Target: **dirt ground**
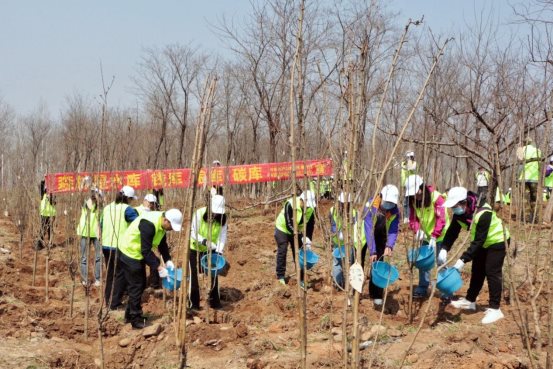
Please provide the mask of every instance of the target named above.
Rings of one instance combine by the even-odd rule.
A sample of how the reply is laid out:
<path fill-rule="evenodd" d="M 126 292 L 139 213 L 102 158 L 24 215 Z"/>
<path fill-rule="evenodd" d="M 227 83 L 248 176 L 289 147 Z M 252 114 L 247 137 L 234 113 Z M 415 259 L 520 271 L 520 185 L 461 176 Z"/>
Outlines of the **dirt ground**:
<path fill-rule="evenodd" d="M 299 359 L 299 332 L 296 277 L 292 277 L 288 286 L 277 285 L 274 274 L 276 249 L 273 236 L 276 207 L 267 211 L 257 208 L 231 213 L 226 255 L 232 266 L 227 277 L 220 278 L 220 289 L 224 306 L 223 310 L 210 313 L 210 323 L 206 323 L 206 310 L 187 322 L 189 347 L 188 364 L 189 368 L 297 368 Z M 72 317 L 70 309 L 72 281 L 67 262 L 70 247 L 75 248 L 74 242 L 67 243 L 62 230 L 57 229 L 50 255 L 48 300 L 45 291 L 46 250 L 38 252 L 36 282 L 32 287 L 34 251 L 31 238 L 23 242 L 23 258 L 19 257 L 19 246 L 17 229 L 10 218 L 2 217 L 0 224 L 0 269 L 0 368 L 100 368 L 100 342 L 98 335 L 97 315 L 100 302 L 98 289 L 91 288 L 89 305 L 88 338 L 84 338 L 86 299 L 84 288 L 77 283 Z M 407 358 L 405 368 L 530 368 L 514 306 L 503 302 L 504 319 L 493 325 L 485 326 L 479 324 L 487 304 L 487 285 L 479 296 L 477 313 L 464 313 L 447 306 L 441 308 L 439 297 L 415 302 L 415 321 L 410 325 L 407 314 L 409 290 L 409 274 L 405 257 L 405 248 L 412 234 L 403 228 L 392 262 L 400 269 L 400 280 L 390 287 L 382 322 L 368 297 L 366 283 L 360 306 L 362 340 L 372 342 L 362 353 L 362 368 L 397 368 L 416 331 L 427 305 L 431 305 L 423 326 Z M 178 360 L 172 316 L 172 298 L 168 295 L 166 307 L 160 293 L 146 293 L 143 308 L 151 324 L 160 324 L 161 332 L 147 338 L 123 322 L 123 311 L 111 312 L 103 333 L 105 368 L 177 368 Z M 343 293 L 333 288 L 329 280 L 329 251 L 315 248 L 322 258 L 309 275 L 310 285 L 307 296 L 308 340 L 308 368 L 343 368 L 342 343 L 342 323 L 346 301 Z M 317 226 L 314 239 L 316 246 L 323 246 L 323 234 Z M 458 294 L 463 295 L 468 286 L 469 268 L 463 273 L 464 285 Z M 330 204 L 326 203 L 318 209 L 325 220 Z M 519 292 L 521 304 L 527 304 L 522 285 Z M 295 272 L 289 252 L 288 274 Z M 537 364 L 544 365 L 543 354 L 536 353 Z M 532 255 L 532 242 L 524 245 Z M 548 318 L 543 308 L 543 319 Z"/>

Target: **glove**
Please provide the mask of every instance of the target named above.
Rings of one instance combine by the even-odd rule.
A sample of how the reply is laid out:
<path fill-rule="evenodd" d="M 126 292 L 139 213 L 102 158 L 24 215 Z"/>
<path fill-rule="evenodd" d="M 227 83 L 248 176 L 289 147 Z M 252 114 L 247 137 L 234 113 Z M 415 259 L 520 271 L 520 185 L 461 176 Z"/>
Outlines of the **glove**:
<path fill-rule="evenodd" d="M 202 241 L 202 245 L 206 246 L 209 250 L 210 247 L 213 251 L 215 249 L 215 245 L 212 244 L 210 240 L 205 239 Z"/>
<path fill-rule="evenodd" d="M 425 235 L 424 231 L 420 230 L 416 233 L 416 239 L 419 241 L 421 241 L 425 239 Z"/>
<path fill-rule="evenodd" d="M 458 260 L 457 261 L 453 267 L 457 269 L 460 272 L 462 269 L 465 263 L 460 259 Z"/>
<path fill-rule="evenodd" d="M 310 250 L 311 248 L 311 244 L 312 244 L 311 240 L 307 237 L 306 236 L 305 243 L 306 248 Z"/>
<path fill-rule="evenodd" d="M 166 269 L 170 270 L 174 270 L 175 268 L 175 267 L 172 261 L 170 260 L 165 263 L 166 267 Z"/>
<path fill-rule="evenodd" d="M 339 231 L 338 236 L 339 240 L 342 241 L 343 241 L 344 237 L 343 236 L 343 232 L 341 231 Z"/>
<path fill-rule="evenodd" d="M 429 246 L 431 246 L 435 251 L 436 249 L 436 239 L 433 237 L 432 237 L 429 242 Z"/>
<path fill-rule="evenodd" d="M 163 279 L 169 276 L 168 271 L 167 269 L 163 267 L 159 267 L 158 271 L 159 277 Z"/>
<path fill-rule="evenodd" d="M 438 265 L 440 265 L 444 264 L 447 260 L 447 252 L 445 249 L 441 249 L 438 255 L 438 260 L 437 258 Z"/>
<path fill-rule="evenodd" d="M 214 249 L 217 254 L 222 254 L 225 246 L 224 243 L 222 243 L 218 242 L 215 248 L 216 249 Z"/>

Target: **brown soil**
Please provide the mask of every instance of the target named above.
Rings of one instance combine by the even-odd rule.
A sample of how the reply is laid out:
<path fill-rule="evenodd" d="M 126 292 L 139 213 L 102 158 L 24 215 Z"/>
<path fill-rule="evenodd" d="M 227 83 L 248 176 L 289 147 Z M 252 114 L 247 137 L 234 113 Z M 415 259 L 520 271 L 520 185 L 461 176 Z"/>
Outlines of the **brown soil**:
<path fill-rule="evenodd" d="M 297 287 L 294 276 L 288 286 L 277 286 L 274 275 L 275 255 L 273 224 L 276 208 L 268 212 L 255 208 L 231 215 L 226 255 L 232 266 L 228 276 L 220 278 L 220 289 L 224 305 L 224 310 L 209 313 L 210 324 L 206 322 L 206 309 L 188 322 L 188 365 L 192 368 L 299 368 L 299 336 Z M 98 289 L 90 288 L 88 335 L 85 339 L 85 317 L 86 295 L 77 278 L 72 316 L 70 309 L 71 292 L 73 284 L 67 262 L 69 251 L 63 234 L 58 230 L 50 254 L 48 300 L 45 289 L 46 250 L 39 251 L 36 281 L 32 287 L 33 252 L 31 239 L 23 244 L 23 259 L 19 258 L 18 231 L 8 217 L 0 220 L 0 246 L 12 251 L 8 254 L 0 253 L 0 346 L 0 368 L 96 368 L 101 366 L 97 317 L 100 302 Z M 368 368 L 372 358 L 372 368 L 397 368 L 413 337 L 427 304 L 431 304 L 429 313 L 404 366 L 411 368 L 529 368 L 527 354 L 523 347 L 516 309 L 511 305 L 503 304 L 504 319 L 489 327 L 480 324 L 487 301 L 487 285 L 481 292 L 478 311 L 472 314 L 457 311 L 449 306 L 441 307 L 439 297 L 415 303 L 415 321 L 409 325 L 407 313 L 409 290 L 409 276 L 405 260 L 405 249 L 411 234 L 403 230 L 394 257 L 394 263 L 400 268 L 401 279 L 389 289 L 388 300 L 381 324 L 384 330 L 373 345 L 362 351 L 362 367 Z M 161 323 L 162 331 L 159 335 L 147 338 L 123 322 L 123 311 L 111 312 L 104 326 L 103 339 L 105 368 L 177 368 L 178 358 L 172 321 L 172 297 L 168 296 L 166 307 L 160 294 L 149 293 L 145 296 L 143 308 L 151 323 Z M 341 336 L 345 296 L 329 284 L 328 251 L 314 248 L 322 256 L 319 264 L 308 274 L 311 285 L 307 295 L 308 339 L 308 368 L 343 367 Z M 374 309 L 365 287 L 360 306 L 361 327 L 367 336 L 372 327 L 379 324 L 380 314 Z M 519 295 L 522 306 L 529 311 L 527 290 L 521 285 Z M 314 243 L 323 245 L 323 233 L 317 228 Z M 543 304 L 543 320 L 547 319 L 546 299 L 539 299 L 537 304 Z M 320 217 L 326 219 L 326 211 L 331 204 L 322 204 Z M 465 271 L 462 294 L 467 290 L 469 274 Z M 543 365 L 543 354 L 536 353 L 537 364 Z M 288 274 L 295 269 L 289 256 Z M 531 254 L 532 245 L 527 242 L 525 253 Z M 350 310 L 346 321 L 351 322 Z"/>

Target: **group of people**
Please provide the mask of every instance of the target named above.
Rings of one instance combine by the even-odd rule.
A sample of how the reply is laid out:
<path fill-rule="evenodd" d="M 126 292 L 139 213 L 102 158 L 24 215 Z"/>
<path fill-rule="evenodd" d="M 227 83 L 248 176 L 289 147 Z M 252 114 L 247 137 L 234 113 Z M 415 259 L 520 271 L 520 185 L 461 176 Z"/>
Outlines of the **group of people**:
<path fill-rule="evenodd" d="M 472 261 L 471 279 L 466 297 L 453 301 L 451 296 L 441 295 L 442 303 L 461 309 L 476 309 L 475 302 L 487 278 L 489 289 L 489 307 L 485 312 L 482 323 L 490 324 L 504 317 L 500 309 L 502 286 L 502 269 L 507 247 L 510 241 L 509 231 L 485 198 L 489 177 L 482 173 L 477 176 L 478 193 L 472 192 L 463 187 L 453 187 L 445 194 L 438 192 L 433 186 L 428 185 L 418 173 L 413 151 L 408 151 L 406 162 L 402 163 L 402 184 L 404 188 L 404 199 L 400 205 L 400 190 L 394 185 L 389 184 L 383 187 L 378 195 L 367 202 L 362 212 L 358 212 L 353 206 L 351 194 L 341 192 L 337 200 L 337 207 L 331 207 L 329 213 L 331 239 L 334 252 L 332 274 L 336 286 L 343 288 L 344 284 L 343 272 L 345 255 L 350 255 L 350 265 L 357 254 L 364 268 L 367 252 L 371 263 L 392 255 L 398 237 L 401 214 L 399 206 L 403 204 L 403 216 L 414 236 L 417 247 L 427 245 L 433 249 L 438 267 L 448 262 L 448 254 L 459 235 L 461 229 L 469 229 L 471 242 L 468 248 L 452 266 L 461 271 L 465 264 Z M 298 232 L 297 244 L 300 249 L 311 248 L 315 223 L 316 197 L 312 189 L 286 201 L 276 220 L 274 235 L 277 246 L 276 265 L 276 275 L 278 283 L 286 285 L 286 256 L 289 245 L 294 248 L 294 200 L 296 228 Z M 413 298 L 428 298 L 430 283 L 430 271 L 419 271 L 418 283 L 413 292 Z M 377 309 L 381 309 L 383 302 L 383 289 L 375 285 L 369 275 L 369 295 Z M 303 269 L 300 269 L 301 285 L 305 290 Z M 346 243 L 346 234 L 354 236 Z"/>
<path fill-rule="evenodd" d="M 141 299 L 147 286 L 146 267 L 150 270 L 150 285 L 155 288 L 161 287 L 160 279 L 167 278 L 175 269 L 167 239 L 167 231 L 181 232 L 184 217 L 179 209 L 162 210 L 163 198 L 163 190 L 157 190 L 145 195 L 142 204 L 134 206 L 137 199 L 135 191 L 131 186 L 124 186 L 116 193 L 114 201 L 102 207 L 102 192 L 92 189 L 88 198 L 84 201 L 76 231 L 80 239 L 80 267 L 81 283 L 85 288 L 104 286 L 104 299 L 106 306 L 113 310 L 122 308 L 124 295 L 129 296 L 125 309 L 125 322 L 131 324 L 134 329 L 141 329 L 147 324 L 142 312 Z M 227 228 L 225 210 L 225 200 L 222 194 L 222 189 L 218 188 L 210 197 L 209 206 L 197 209 L 191 222 L 190 246 L 190 285 L 189 308 L 196 310 L 200 310 L 200 291 L 198 275 L 203 270 L 198 265 L 200 260 L 208 251 L 221 254 L 225 247 Z M 46 225 L 51 239 L 51 224 L 56 214 L 53 196 L 44 189 L 40 206 L 41 224 Z M 209 303 L 212 308 L 221 308 L 217 276 L 212 281 L 209 297 Z M 93 282 L 89 280 L 88 259 L 90 246 L 94 247 L 95 255 L 93 271 L 94 278 Z M 37 244 L 42 247 L 44 235 L 43 226 Z M 102 258 L 104 262 L 104 277 L 102 280 Z"/>

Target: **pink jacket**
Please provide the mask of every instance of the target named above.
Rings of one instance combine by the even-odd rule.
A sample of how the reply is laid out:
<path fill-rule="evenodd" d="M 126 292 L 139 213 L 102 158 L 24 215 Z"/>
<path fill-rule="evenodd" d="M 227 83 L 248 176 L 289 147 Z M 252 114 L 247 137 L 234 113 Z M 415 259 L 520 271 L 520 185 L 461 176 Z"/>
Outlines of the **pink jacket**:
<path fill-rule="evenodd" d="M 438 238 L 441 236 L 446 224 L 446 211 L 444 205 L 445 200 L 441 194 L 437 199 L 434 204 L 434 208 L 436 219 L 435 225 L 431 235 L 431 237 Z M 420 228 L 420 221 L 417 216 L 414 208 L 410 204 L 410 208 L 409 225 L 412 231 L 416 233 Z M 435 191 L 433 186 L 426 186 L 431 194 Z"/>

